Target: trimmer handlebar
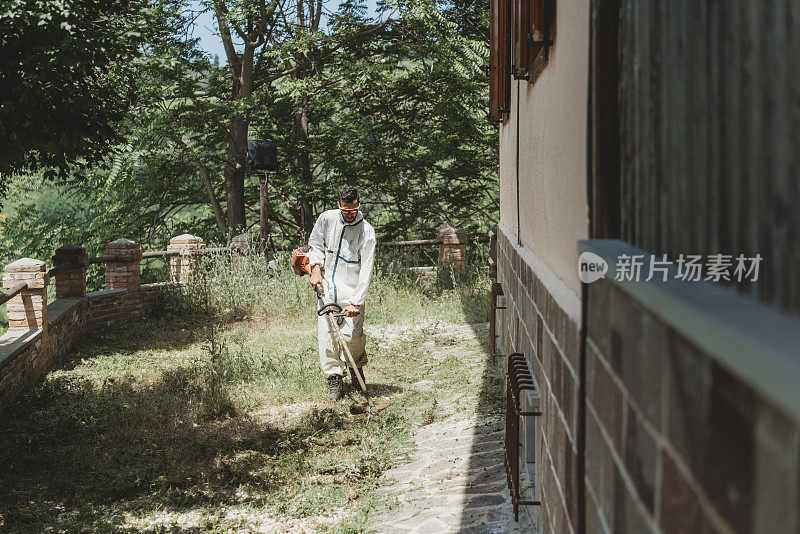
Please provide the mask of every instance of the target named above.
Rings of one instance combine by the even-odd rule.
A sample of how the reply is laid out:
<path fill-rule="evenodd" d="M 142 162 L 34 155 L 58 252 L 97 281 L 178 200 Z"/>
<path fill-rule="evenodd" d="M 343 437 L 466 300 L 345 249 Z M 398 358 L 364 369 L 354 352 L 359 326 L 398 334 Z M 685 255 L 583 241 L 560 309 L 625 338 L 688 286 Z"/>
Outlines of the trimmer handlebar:
<path fill-rule="evenodd" d="M 322 306 L 318 311 L 318 316 L 323 316 L 329 314 L 337 315 L 341 313 L 343 309 L 341 306 L 335 303 L 330 303 Z"/>
<path fill-rule="evenodd" d="M 318 297 L 323 303 L 323 304 L 317 312 L 319 316 L 323 316 L 328 314 L 332 314 L 337 317 L 342 312 L 343 308 L 339 304 L 335 303 L 325 303 L 324 292 L 322 284 L 314 285 L 314 289 Z"/>
<path fill-rule="evenodd" d="M 324 299 L 324 291 L 322 285 L 322 283 L 316 284 L 318 285 L 313 286 L 315 291 L 317 295 L 320 299 Z"/>

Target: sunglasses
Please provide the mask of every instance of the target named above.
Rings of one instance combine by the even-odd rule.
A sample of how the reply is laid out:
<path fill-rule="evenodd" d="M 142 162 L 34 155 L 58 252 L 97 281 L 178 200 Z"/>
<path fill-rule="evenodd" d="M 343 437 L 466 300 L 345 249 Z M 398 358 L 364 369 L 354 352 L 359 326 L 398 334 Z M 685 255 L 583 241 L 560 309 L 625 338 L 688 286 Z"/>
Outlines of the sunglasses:
<path fill-rule="evenodd" d="M 339 208 L 342 213 L 347 214 L 354 214 L 358 212 L 360 207 L 360 202 L 359 205 L 355 208 L 343 208 L 339 203 Z"/>

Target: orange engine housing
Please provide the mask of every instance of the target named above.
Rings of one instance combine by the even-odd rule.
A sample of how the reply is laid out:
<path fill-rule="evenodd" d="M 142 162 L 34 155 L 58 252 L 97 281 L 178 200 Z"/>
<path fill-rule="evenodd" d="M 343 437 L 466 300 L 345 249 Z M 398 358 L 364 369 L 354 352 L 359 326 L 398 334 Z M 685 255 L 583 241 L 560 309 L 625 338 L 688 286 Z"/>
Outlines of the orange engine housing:
<path fill-rule="evenodd" d="M 306 274 L 311 275 L 310 255 L 310 247 L 305 246 L 295 249 L 292 253 L 291 264 L 296 275 L 302 275 Z"/>

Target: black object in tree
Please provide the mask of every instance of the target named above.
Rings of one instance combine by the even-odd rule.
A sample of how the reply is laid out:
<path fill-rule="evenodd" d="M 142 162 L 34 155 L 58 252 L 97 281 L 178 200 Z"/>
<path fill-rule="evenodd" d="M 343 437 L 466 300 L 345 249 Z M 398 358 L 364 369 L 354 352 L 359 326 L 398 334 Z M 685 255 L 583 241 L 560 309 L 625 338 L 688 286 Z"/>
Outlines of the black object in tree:
<path fill-rule="evenodd" d="M 276 171 L 278 168 L 277 153 L 277 145 L 274 141 L 268 140 L 248 140 L 248 160 L 250 172 L 263 173 L 267 171 Z"/>
<path fill-rule="evenodd" d="M 267 175 L 268 171 L 275 171 L 278 169 L 277 156 L 277 146 L 275 142 L 270 140 L 248 140 L 248 160 L 250 173 L 260 173 L 259 188 L 260 220 L 260 240 L 259 247 L 267 261 L 267 242 L 269 231 L 268 212 Z"/>

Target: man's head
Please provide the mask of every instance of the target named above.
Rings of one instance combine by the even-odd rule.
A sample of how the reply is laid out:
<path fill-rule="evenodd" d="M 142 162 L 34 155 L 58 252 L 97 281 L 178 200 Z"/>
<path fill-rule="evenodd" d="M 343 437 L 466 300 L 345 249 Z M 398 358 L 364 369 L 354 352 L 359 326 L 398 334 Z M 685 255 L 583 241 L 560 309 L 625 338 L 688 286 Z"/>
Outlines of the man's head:
<path fill-rule="evenodd" d="M 357 215 L 360 202 L 358 191 L 353 186 L 344 186 L 339 193 L 339 208 L 342 214 L 343 219 L 348 223 L 353 222 Z"/>

